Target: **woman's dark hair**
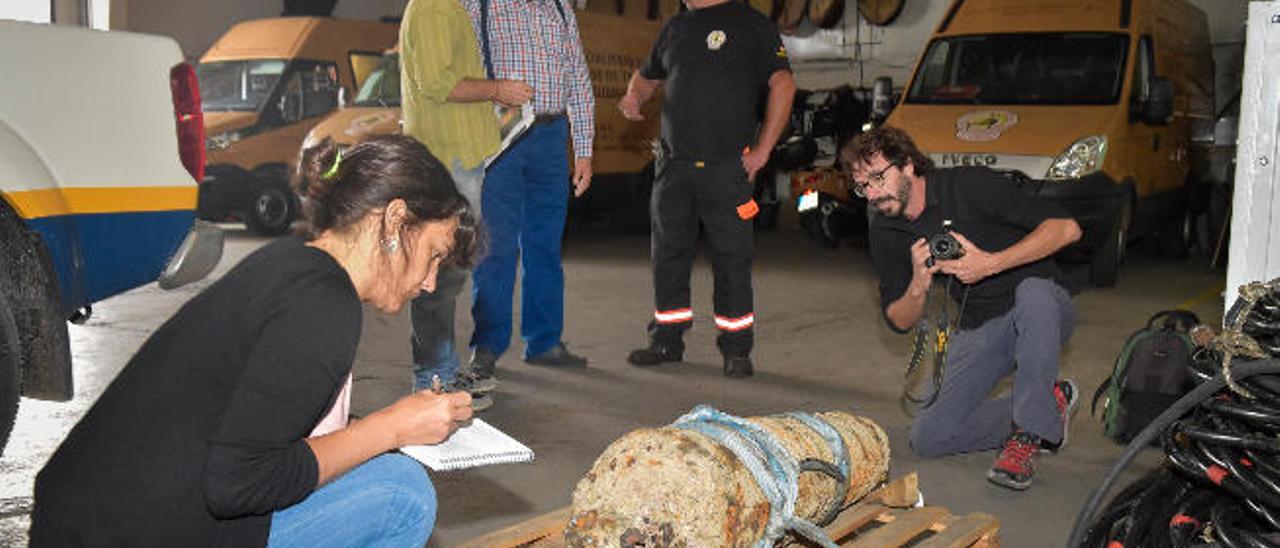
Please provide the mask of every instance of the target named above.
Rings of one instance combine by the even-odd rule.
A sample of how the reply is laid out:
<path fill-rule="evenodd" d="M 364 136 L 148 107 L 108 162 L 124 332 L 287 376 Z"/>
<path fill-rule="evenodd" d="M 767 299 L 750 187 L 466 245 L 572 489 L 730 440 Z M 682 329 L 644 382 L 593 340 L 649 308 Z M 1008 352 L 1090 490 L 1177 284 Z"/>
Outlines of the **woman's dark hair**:
<path fill-rule="evenodd" d="M 933 169 L 934 165 L 931 159 L 920 151 L 906 132 L 896 127 L 880 126 L 859 134 L 845 145 L 840 152 L 840 158 L 845 170 L 852 170 L 855 165 L 869 163 L 875 154 L 880 153 L 888 163 L 902 168 L 909 161 L 914 167 L 915 175 L 922 175 Z"/>
<path fill-rule="evenodd" d="M 342 149 L 329 138 L 302 151 L 293 188 L 301 199 L 305 227 L 302 233 L 310 240 L 329 230 L 340 232 L 352 227 L 372 211 L 380 210 L 395 199 L 404 200 L 409 214 L 405 221 L 405 229 L 424 222 L 445 220 L 457 216 L 459 220 L 452 253 L 446 260 L 448 264 L 464 267 L 472 265 L 480 253 L 481 234 L 467 199 L 458 191 L 448 170 L 419 142 L 411 137 L 394 135 L 373 137 Z"/>

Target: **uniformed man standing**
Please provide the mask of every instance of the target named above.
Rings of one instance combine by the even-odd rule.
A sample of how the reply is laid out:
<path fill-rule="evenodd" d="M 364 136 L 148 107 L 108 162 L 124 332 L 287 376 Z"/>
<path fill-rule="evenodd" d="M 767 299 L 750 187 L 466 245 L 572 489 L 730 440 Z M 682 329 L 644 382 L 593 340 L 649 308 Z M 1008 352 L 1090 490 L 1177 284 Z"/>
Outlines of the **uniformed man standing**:
<path fill-rule="evenodd" d="M 706 228 L 713 255 L 715 322 L 720 332 L 716 342 L 724 358 L 724 374 L 731 377 L 751 376 L 754 315 L 750 268 L 753 254 L 753 217 L 758 211 L 751 181 L 766 162 L 788 119 L 796 85 L 775 24 L 743 3 L 729 0 L 684 0 L 691 10 L 677 15 L 664 26 L 645 65 L 633 74 L 626 94 L 619 102 L 620 111 L 630 120 L 641 120 L 640 107 L 663 83 L 665 96 L 660 147 L 652 196 L 652 253 L 656 310 L 648 329 L 648 346 L 631 352 L 627 360 L 638 367 L 683 360 L 683 334 L 693 323 L 689 283 L 700 223 Z M 759 124 L 759 103 L 767 89 L 764 125 Z"/>

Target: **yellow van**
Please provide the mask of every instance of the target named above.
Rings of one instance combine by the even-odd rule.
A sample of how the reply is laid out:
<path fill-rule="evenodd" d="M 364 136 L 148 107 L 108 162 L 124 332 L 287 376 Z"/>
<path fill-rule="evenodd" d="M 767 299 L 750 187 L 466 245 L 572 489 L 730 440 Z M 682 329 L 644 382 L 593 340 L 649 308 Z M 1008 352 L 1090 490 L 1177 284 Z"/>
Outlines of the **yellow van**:
<path fill-rule="evenodd" d="M 245 21 L 232 27 L 203 55 L 197 68 L 205 117 L 207 152 L 206 177 L 200 186 L 199 215 L 203 219 L 221 220 L 231 217 L 241 218 L 250 230 L 259 234 L 278 234 L 287 230 L 297 211 L 297 201 L 286 185 L 304 137 L 313 126 L 338 107 L 377 65 L 384 51 L 396 44 L 399 25 L 385 22 L 345 20 L 322 17 L 288 17 Z"/>
<path fill-rule="evenodd" d="M 572 202 L 576 214 L 591 215 L 608 213 L 611 219 L 628 229 L 647 230 L 648 201 L 653 177 L 652 143 L 658 136 L 660 99 L 645 104 L 643 122 L 629 122 L 622 117 L 615 104 L 625 93 L 631 72 L 643 64 L 660 28 L 658 11 L 650 19 L 639 6 L 622 6 L 635 12 L 624 16 L 593 11 L 592 6 L 607 5 L 599 1 L 576 14 L 596 100 L 596 133 L 593 162 L 594 180 L 591 191 Z M 339 144 L 350 144 L 367 136 L 400 132 L 399 54 L 391 50 L 364 82 L 353 101 L 316 125 L 304 143 L 316 143 L 327 137 Z"/>
<path fill-rule="evenodd" d="M 955 0 L 935 31 L 887 124 L 905 129 L 938 166 L 983 165 L 1008 173 L 1013 180 L 1064 205 L 1085 227 L 1082 249 L 1091 253 L 1090 276 L 1095 285 L 1114 285 L 1127 242 L 1133 237 L 1156 232 L 1174 253 L 1185 254 L 1191 225 L 1187 204 L 1191 155 L 1190 121 L 1212 116 L 1214 72 L 1205 14 L 1185 0 Z"/>

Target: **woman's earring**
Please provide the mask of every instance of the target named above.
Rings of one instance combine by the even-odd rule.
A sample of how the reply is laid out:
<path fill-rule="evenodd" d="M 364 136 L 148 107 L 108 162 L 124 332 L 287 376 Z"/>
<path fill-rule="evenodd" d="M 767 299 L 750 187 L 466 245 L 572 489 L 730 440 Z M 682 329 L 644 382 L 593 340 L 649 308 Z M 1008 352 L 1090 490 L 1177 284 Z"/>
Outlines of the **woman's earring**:
<path fill-rule="evenodd" d="M 398 248 L 398 238 L 391 238 L 393 239 L 383 240 L 382 244 L 385 252 L 389 254 L 396 252 Z"/>

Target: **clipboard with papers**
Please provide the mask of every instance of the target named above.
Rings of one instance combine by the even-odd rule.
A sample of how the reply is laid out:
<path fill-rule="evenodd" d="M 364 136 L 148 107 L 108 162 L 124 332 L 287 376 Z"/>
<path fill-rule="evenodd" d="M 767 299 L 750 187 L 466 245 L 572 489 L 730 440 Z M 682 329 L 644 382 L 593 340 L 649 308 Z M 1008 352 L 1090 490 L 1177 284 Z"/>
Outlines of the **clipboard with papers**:
<path fill-rule="evenodd" d="M 486 159 L 484 164 L 485 168 L 489 167 L 527 133 L 534 123 L 535 117 L 531 102 L 517 107 L 510 107 L 502 105 L 495 106 L 495 114 L 498 118 L 501 141 L 499 148 L 493 155 Z"/>
<path fill-rule="evenodd" d="M 516 463 L 533 461 L 535 457 L 533 450 L 517 440 L 479 418 L 473 418 L 468 425 L 458 429 L 443 443 L 432 445 L 411 445 L 400 448 L 401 452 L 421 462 L 435 471 L 444 471 L 457 470 L 495 464 Z"/>

